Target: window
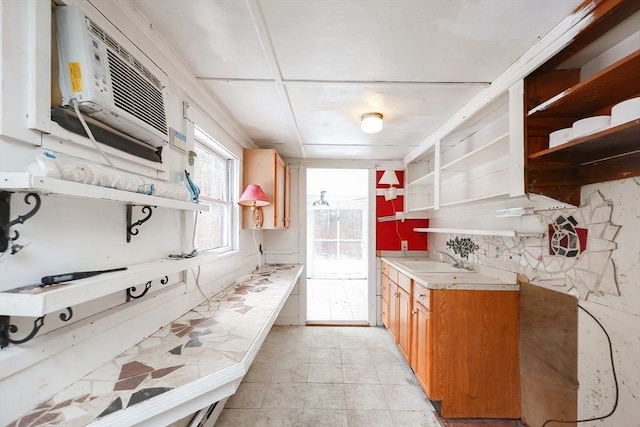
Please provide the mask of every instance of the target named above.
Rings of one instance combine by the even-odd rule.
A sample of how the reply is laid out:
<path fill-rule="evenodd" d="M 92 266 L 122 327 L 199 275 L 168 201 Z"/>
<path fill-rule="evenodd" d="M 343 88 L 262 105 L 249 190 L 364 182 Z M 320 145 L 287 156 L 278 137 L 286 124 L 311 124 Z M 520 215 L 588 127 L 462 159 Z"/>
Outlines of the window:
<path fill-rule="evenodd" d="M 208 204 L 210 208 L 209 212 L 198 212 L 194 245 L 198 251 L 208 250 L 227 251 L 233 249 L 233 232 L 235 228 L 234 213 L 232 195 L 236 193 L 234 175 L 238 159 L 197 127 L 195 133 L 195 151 L 197 155 L 194 167 L 194 182 L 200 187 L 200 203 Z"/>

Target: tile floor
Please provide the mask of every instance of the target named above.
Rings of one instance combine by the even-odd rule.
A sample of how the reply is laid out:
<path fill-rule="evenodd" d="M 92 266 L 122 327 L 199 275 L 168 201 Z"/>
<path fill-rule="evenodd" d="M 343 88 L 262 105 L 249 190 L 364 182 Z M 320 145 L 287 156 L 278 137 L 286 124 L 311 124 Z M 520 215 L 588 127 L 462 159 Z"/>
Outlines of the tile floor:
<path fill-rule="evenodd" d="M 274 326 L 235 395 L 229 399 L 215 427 L 268 426 L 314 426 L 348 427 L 401 426 L 441 427 L 432 407 L 387 331 L 378 327 L 301 326 L 297 327 Z"/>
<path fill-rule="evenodd" d="M 367 279 L 327 279 L 307 278 L 307 318 L 309 322 L 328 323 L 358 323 L 367 324 Z"/>

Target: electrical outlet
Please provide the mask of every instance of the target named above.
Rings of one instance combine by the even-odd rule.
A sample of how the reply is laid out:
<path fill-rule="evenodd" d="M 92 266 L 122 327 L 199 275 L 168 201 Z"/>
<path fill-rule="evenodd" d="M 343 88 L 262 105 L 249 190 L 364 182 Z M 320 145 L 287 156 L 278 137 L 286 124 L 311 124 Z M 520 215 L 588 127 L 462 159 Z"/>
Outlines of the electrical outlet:
<path fill-rule="evenodd" d="M 401 250 L 405 251 L 408 250 L 408 241 L 406 240 L 402 240 L 401 243 Z"/>

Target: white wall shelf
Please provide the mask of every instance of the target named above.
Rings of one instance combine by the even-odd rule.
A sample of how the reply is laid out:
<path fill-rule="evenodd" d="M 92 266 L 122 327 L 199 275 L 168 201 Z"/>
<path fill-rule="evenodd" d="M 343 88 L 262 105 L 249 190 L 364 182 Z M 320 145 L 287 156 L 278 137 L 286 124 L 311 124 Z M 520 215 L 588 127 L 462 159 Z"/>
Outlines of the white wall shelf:
<path fill-rule="evenodd" d="M 509 134 L 508 132 L 501 135 L 485 145 L 441 167 L 442 172 L 465 172 L 475 167 L 480 164 L 488 163 L 498 158 L 509 155 Z"/>
<path fill-rule="evenodd" d="M 25 286 L 0 293 L 0 315 L 11 316 L 38 317 L 60 310 L 93 300 L 157 279 L 176 273 L 195 266 L 200 261 L 197 257 L 173 260 L 164 259 L 128 266 L 127 270 L 103 274 L 87 278 L 40 288 L 38 284 Z"/>
<path fill-rule="evenodd" d="M 509 196 L 509 191 L 499 191 L 501 192 L 490 193 L 485 195 L 472 198 L 464 199 L 448 202 L 442 203 L 441 206 L 444 207 L 461 205 L 489 199 L 496 199 L 502 197 Z"/>
<path fill-rule="evenodd" d="M 491 230 L 469 229 L 443 228 L 414 228 L 413 231 L 416 232 L 441 233 L 454 234 L 461 234 L 478 235 L 495 236 L 518 237 L 542 237 L 544 233 L 532 232 L 521 232 L 514 230 Z"/>
<path fill-rule="evenodd" d="M 425 175 L 420 177 L 412 181 L 407 184 L 409 186 L 420 186 L 433 185 L 435 177 L 435 171 L 433 171 Z"/>
<path fill-rule="evenodd" d="M 20 192 L 35 192 L 66 197 L 96 200 L 102 200 L 127 204 L 144 205 L 189 211 L 208 211 L 208 206 L 191 202 L 165 198 L 86 184 L 39 176 L 21 172 L 15 173 L 0 173 L 0 190 Z"/>

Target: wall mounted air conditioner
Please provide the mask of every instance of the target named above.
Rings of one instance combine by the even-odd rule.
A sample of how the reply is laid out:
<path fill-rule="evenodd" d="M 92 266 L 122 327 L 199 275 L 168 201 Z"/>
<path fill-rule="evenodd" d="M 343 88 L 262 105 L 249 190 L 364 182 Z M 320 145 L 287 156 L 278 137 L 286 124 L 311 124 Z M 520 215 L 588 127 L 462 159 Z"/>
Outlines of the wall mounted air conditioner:
<path fill-rule="evenodd" d="M 75 99 L 81 112 L 132 137 L 155 147 L 163 146 L 168 140 L 168 134 L 165 110 L 166 86 L 160 79 L 164 74 L 149 61 L 144 63 L 133 55 L 119 42 L 76 7 L 58 7 L 55 13 L 60 70 L 60 87 L 63 98 L 62 106 L 71 106 L 71 100 Z"/>

